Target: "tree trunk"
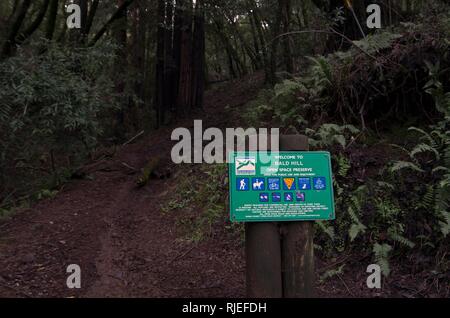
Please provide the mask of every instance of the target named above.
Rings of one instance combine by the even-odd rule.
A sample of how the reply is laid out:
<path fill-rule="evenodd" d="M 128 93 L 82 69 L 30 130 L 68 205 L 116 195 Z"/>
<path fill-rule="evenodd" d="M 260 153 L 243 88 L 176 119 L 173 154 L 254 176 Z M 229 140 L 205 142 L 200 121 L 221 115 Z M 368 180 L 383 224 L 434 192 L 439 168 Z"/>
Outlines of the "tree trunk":
<path fill-rule="evenodd" d="M 293 47 L 292 38 L 290 35 L 287 35 L 282 37 L 284 51 L 283 54 L 285 66 L 287 72 L 292 74 L 294 71 L 294 65 L 292 55 L 292 45 Z M 282 16 L 283 32 L 285 34 L 290 32 L 291 16 L 291 5 L 290 0 L 279 0 L 279 4 Z"/>
<path fill-rule="evenodd" d="M 12 50 L 16 44 L 16 37 L 19 32 L 22 25 L 24 21 L 28 11 L 31 4 L 31 0 L 24 0 L 15 20 L 9 31 L 9 32 L 0 52 L 0 60 L 1 60 L 11 55 Z"/>
<path fill-rule="evenodd" d="M 20 33 L 18 37 L 17 36 L 16 44 L 21 44 L 35 32 L 39 27 L 44 19 L 45 16 L 49 5 L 50 0 L 45 0 L 40 9 L 35 19 L 24 31 Z"/>
<path fill-rule="evenodd" d="M 85 37 L 87 38 L 89 34 L 92 27 L 95 15 L 96 15 L 99 3 L 99 0 L 93 0 L 92 4 L 91 4 L 87 18 L 85 29 Z"/>
<path fill-rule="evenodd" d="M 56 22 L 58 11 L 58 5 L 59 0 L 51 0 L 48 18 L 47 23 L 46 34 L 45 36 L 47 40 L 52 41 L 55 30 Z"/>
<path fill-rule="evenodd" d="M 172 83 L 173 87 L 173 106 L 172 111 L 175 115 L 178 111 L 178 103 L 177 99 L 180 82 L 181 44 L 181 38 L 183 23 L 183 12 L 184 0 L 176 0 L 175 14 L 174 21 L 174 30 L 172 47 L 173 57 L 173 68 L 172 73 L 173 79 Z"/>
<path fill-rule="evenodd" d="M 158 26 L 156 38 L 156 82 L 155 97 L 156 123 L 158 128 L 164 121 L 164 79 L 164 35 L 165 13 L 165 0 L 158 0 L 157 16 L 158 22 Z"/>
<path fill-rule="evenodd" d="M 276 17 L 272 27 L 272 39 L 270 57 L 270 63 L 269 72 L 266 76 L 266 81 L 271 84 L 275 84 L 276 80 L 277 62 L 277 55 L 278 47 L 280 39 L 279 37 L 281 28 L 282 16 L 282 11 L 280 6 L 278 4 L 276 12 Z"/>
<path fill-rule="evenodd" d="M 172 1 L 166 2 L 165 19 L 166 19 L 164 33 L 164 45 L 165 49 L 164 58 L 164 101 L 165 99 L 164 108 L 164 112 L 174 111 L 174 106 L 176 93 L 174 79 L 175 75 L 176 65 L 174 60 L 173 29 L 172 23 L 174 15 L 174 7 Z"/>
<path fill-rule="evenodd" d="M 188 0 L 183 11 L 181 33 L 180 62 L 179 85 L 178 89 L 177 106 L 179 113 L 186 115 L 192 107 L 192 84 L 191 79 L 192 69 L 192 0 Z"/>
<path fill-rule="evenodd" d="M 205 21 L 203 4 L 203 0 L 197 0 L 196 4 L 194 20 L 193 49 L 192 72 L 192 107 L 203 109 L 203 99 L 205 84 L 205 29 L 204 25 Z"/>
<path fill-rule="evenodd" d="M 261 52 L 260 46 L 258 41 L 258 37 L 256 29 L 257 27 L 255 21 L 255 19 L 253 17 L 253 13 L 251 12 L 248 13 L 249 22 L 251 27 L 251 31 L 254 49 L 256 54 L 256 58 L 258 66 L 258 70 L 262 65 Z"/>
<path fill-rule="evenodd" d="M 116 18 L 116 22 L 115 26 L 113 30 L 113 35 L 115 39 L 118 46 L 117 53 L 116 74 L 121 74 L 115 80 L 115 86 L 116 92 L 120 97 L 120 108 L 118 115 L 119 133 L 119 137 L 122 137 L 126 120 L 126 112 L 128 109 L 128 98 L 124 95 L 125 93 L 127 73 L 127 19 L 128 12 L 127 9 L 125 9 L 120 11 L 120 14 Z M 126 2 L 126 0 L 118 0 L 118 8 L 121 8 Z"/>
<path fill-rule="evenodd" d="M 253 7 L 252 14 L 254 22 L 258 36 L 260 42 L 263 59 L 263 63 L 264 69 L 266 74 L 266 82 L 269 82 L 269 79 L 267 75 L 268 74 L 270 73 L 270 64 L 266 40 L 260 16 L 259 10 L 255 1 L 252 1 Z"/>

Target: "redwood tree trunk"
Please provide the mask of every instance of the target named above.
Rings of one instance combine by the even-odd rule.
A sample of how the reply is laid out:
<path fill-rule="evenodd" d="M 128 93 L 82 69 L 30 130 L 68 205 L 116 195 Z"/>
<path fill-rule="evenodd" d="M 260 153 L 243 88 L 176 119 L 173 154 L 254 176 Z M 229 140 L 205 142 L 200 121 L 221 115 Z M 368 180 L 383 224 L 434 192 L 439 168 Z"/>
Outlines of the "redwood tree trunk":
<path fill-rule="evenodd" d="M 180 61 L 180 65 L 179 82 L 177 102 L 177 106 L 179 113 L 186 115 L 192 107 L 192 80 L 191 76 L 192 72 L 192 14 L 191 16 L 192 0 L 187 0 L 183 11 L 181 32 Z"/>
<path fill-rule="evenodd" d="M 204 25 L 205 21 L 204 15 L 203 0 L 197 0 L 195 12 L 194 23 L 193 48 L 192 73 L 192 106 L 195 108 L 203 108 L 203 99 L 205 83 L 205 29 Z"/>
<path fill-rule="evenodd" d="M 158 0 L 157 16 L 158 22 L 158 26 L 156 40 L 156 73 L 155 71 L 156 79 L 155 98 L 156 122 L 158 128 L 164 121 L 164 59 L 165 56 L 164 51 L 164 34 L 165 12 L 165 0 Z"/>

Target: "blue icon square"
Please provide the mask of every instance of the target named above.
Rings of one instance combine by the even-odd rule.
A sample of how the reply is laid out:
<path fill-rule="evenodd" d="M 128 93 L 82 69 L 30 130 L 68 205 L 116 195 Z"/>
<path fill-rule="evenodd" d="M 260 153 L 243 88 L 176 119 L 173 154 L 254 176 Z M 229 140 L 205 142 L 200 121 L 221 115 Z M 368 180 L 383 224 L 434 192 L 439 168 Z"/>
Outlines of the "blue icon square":
<path fill-rule="evenodd" d="M 284 193 L 284 200 L 287 202 L 292 202 L 294 200 L 293 193 L 287 192 L 288 193 Z"/>
<path fill-rule="evenodd" d="M 260 203 L 261 202 L 269 202 L 269 194 L 267 193 L 261 193 L 259 196 Z"/>
<path fill-rule="evenodd" d="M 311 179 L 309 178 L 298 178 L 298 189 L 301 190 L 311 190 Z"/>
<path fill-rule="evenodd" d="M 279 190 L 280 190 L 280 178 L 268 178 L 268 182 L 267 180 L 268 186 L 268 190 L 272 191 Z"/>
<path fill-rule="evenodd" d="M 276 192 L 274 193 L 272 193 L 272 202 L 281 202 L 281 194 Z"/>
<path fill-rule="evenodd" d="M 324 177 L 317 177 L 313 178 L 313 186 L 315 190 L 325 190 L 326 188 L 326 178 Z"/>
<path fill-rule="evenodd" d="M 286 190 L 294 190 L 296 189 L 295 178 L 293 177 L 291 178 L 283 178 L 283 189 Z"/>
<path fill-rule="evenodd" d="M 252 178 L 252 189 L 255 191 L 264 191 L 265 189 L 265 179 L 263 178 Z"/>
<path fill-rule="evenodd" d="M 249 178 L 237 178 L 236 181 L 236 185 L 237 191 L 249 191 L 249 182 L 250 184 Z"/>
<path fill-rule="evenodd" d="M 304 192 L 297 192 L 296 195 L 296 201 L 301 202 L 305 202 L 306 198 L 306 196 Z"/>

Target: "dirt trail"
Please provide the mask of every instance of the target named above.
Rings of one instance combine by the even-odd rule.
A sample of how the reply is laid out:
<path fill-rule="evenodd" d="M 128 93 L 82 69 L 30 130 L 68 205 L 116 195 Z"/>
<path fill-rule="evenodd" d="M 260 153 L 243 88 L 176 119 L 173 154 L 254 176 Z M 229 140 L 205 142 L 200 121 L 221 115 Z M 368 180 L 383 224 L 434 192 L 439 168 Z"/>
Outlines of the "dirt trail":
<path fill-rule="evenodd" d="M 136 175 L 130 175 L 128 170 L 121 162 L 133 167 L 143 167 L 151 157 L 160 156 L 163 162 L 170 162 L 171 132 L 174 127 L 168 127 L 157 131 L 136 143 L 123 147 L 109 163 L 112 167 L 94 173 L 92 180 L 73 181 L 65 186 L 55 198 L 42 201 L 30 208 L 15 215 L 12 219 L 0 224 L 0 297 L 239 297 L 245 294 L 244 269 L 242 243 L 220 231 L 196 245 L 181 239 L 175 215 L 161 213 L 160 204 L 169 198 L 177 183 L 176 175 L 179 167 L 171 166 L 173 177 L 165 180 L 152 180 L 145 188 L 137 189 L 135 183 Z M 236 125 L 235 119 L 225 110 L 226 106 L 239 107 L 254 98 L 262 83 L 261 74 L 236 82 L 231 82 L 219 90 L 208 92 L 206 98 L 206 113 L 198 115 L 209 126 L 225 127 L 228 122 L 231 128 Z M 82 289 L 70 291 L 66 286 L 66 269 L 69 264 L 79 264 L 82 271 Z M 193 123 L 191 118 L 176 126 L 191 127 Z"/>

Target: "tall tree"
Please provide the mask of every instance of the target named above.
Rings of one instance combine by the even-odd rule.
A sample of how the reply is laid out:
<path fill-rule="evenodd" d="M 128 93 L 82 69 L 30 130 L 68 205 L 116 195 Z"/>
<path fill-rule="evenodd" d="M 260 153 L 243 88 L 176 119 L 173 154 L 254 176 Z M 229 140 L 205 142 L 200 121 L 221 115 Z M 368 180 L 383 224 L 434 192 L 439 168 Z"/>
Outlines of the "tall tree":
<path fill-rule="evenodd" d="M 26 16 L 31 4 L 31 0 L 23 0 L 22 4 L 11 27 L 10 28 L 7 36 L 3 44 L 2 48 L 0 52 L 0 60 L 6 58 L 11 54 L 12 50 L 16 43 L 16 37 L 19 32 L 21 27 L 24 22 Z"/>
<path fill-rule="evenodd" d="M 282 16 L 283 32 L 286 36 L 283 37 L 283 50 L 284 50 L 283 54 L 285 66 L 288 73 L 294 73 L 294 64 L 292 56 L 292 46 L 293 48 L 292 37 L 289 35 L 287 35 L 290 31 L 291 23 L 291 0 L 279 0 L 279 4 Z"/>
<path fill-rule="evenodd" d="M 164 81 L 165 83 L 164 71 L 165 65 L 164 67 L 165 57 L 164 50 L 165 46 L 164 39 L 165 32 L 164 28 L 165 24 L 165 7 L 166 5 L 164 0 L 158 0 L 157 15 L 157 23 L 156 46 L 156 53 L 155 90 L 155 100 L 156 119 L 157 126 L 161 125 L 164 122 L 165 118 Z"/>
<path fill-rule="evenodd" d="M 203 99 L 205 84 L 205 31 L 204 0 L 197 0 L 195 9 L 194 24 L 193 42 L 192 65 L 192 106 L 195 108 L 203 108 Z"/>
<path fill-rule="evenodd" d="M 58 5 L 59 0 L 51 0 L 50 4 L 49 13 L 47 21 L 47 24 L 45 36 L 47 40 L 52 40 L 55 31 L 57 15 L 58 13 Z"/>
<path fill-rule="evenodd" d="M 185 0 L 182 10 L 182 19 L 180 43 L 180 57 L 179 80 L 177 99 L 177 109 L 181 114 L 186 115 L 192 107 L 192 0 Z"/>

